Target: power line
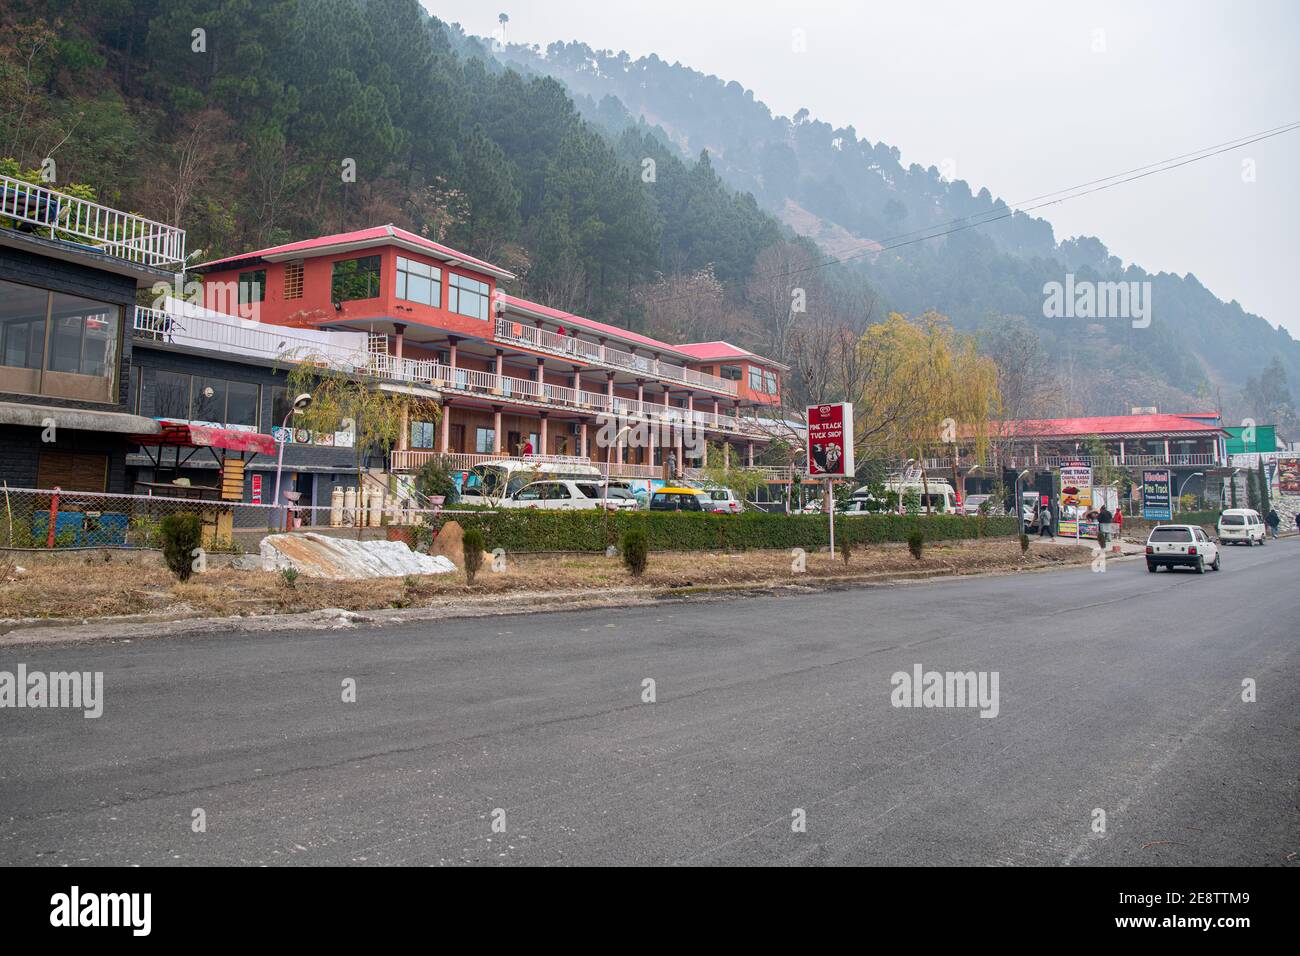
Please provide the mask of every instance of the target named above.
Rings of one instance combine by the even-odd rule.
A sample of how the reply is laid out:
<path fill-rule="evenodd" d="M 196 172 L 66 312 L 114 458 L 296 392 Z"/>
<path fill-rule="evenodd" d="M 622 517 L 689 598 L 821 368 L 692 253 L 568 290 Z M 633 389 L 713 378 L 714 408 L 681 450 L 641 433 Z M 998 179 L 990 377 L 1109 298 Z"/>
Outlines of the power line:
<path fill-rule="evenodd" d="M 795 269 L 755 276 L 759 279 L 784 278 L 848 262 L 996 222 L 1043 207 L 1057 204 L 1174 169 L 1267 139 L 1300 129 L 1299 122 L 1293 122 L 1097 179 L 999 207 L 976 216 L 961 217 L 871 242 L 861 251 L 825 260 Z M 701 293 L 685 293 L 681 295 L 649 300 L 644 304 L 652 305 L 697 297 Z"/>

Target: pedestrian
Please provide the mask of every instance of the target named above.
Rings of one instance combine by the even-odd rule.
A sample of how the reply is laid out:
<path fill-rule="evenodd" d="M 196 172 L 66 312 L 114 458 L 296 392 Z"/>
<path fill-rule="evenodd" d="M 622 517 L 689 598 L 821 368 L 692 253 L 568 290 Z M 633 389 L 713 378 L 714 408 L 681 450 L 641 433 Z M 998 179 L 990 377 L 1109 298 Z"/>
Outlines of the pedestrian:
<path fill-rule="evenodd" d="M 1097 534 L 1099 546 L 1102 550 L 1105 550 L 1108 538 L 1111 531 L 1111 523 L 1114 517 L 1104 502 L 1097 514 L 1098 529 Z"/>
<path fill-rule="evenodd" d="M 1297 528 L 1297 533 L 1300 534 L 1300 512 L 1297 512 L 1295 519 L 1295 521 Z"/>
<path fill-rule="evenodd" d="M 1275 508 L 1270 508 L 1267 516 L 1266 521 L 1271 536 L 1275 541 L 1278 537 L 1278 530 L 1281 520 Z"/>
<path fill-rule="evenodd" d="M 522 457 L 529 457 L 535 454 L 531 440 L 526 440 L 523 446 L 522 453 Z"/>
<path fill-rule="evenodd" d="M 1040 538 L 1045 532 L 1053 542 L 1055 538 L 1053 515 L 1050 505 L 1043 505 L 1040 514 L 1042 525 L 1040 532 Z"/>

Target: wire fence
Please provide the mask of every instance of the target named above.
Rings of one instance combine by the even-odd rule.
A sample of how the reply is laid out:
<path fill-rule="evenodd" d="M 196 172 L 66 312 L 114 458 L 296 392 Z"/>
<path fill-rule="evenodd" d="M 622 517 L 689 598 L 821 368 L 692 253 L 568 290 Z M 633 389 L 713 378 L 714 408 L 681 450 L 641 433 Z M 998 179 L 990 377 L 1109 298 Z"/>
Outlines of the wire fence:
<path fill-rule="evenodd" d="M 455 511 L 415 507 L 410 501 L 384 496 L 361 496 L 360 505 L 353 496 L 336 505 L 280 505 L 217 500 L 210 497 L 196 497 L 122 494 L 5 487 L 0 495 L 0 549 L 157 548 L 162 546 L 161 524 L 169 514 L 196 514 L 203 522 L 205 547 L 214 551 L 242 551 L 260 533 L 316 528 L 379 528 L 395 525 L 436 525 Z"/>

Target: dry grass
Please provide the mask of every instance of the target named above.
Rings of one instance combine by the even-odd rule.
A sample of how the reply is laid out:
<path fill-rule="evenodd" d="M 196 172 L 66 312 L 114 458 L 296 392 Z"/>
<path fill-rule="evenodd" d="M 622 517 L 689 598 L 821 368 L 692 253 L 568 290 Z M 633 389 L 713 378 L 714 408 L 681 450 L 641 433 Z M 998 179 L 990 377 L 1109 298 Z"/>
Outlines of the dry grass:
<path fill-rule="evenodd" d="M 1088 548 L 1036 548 L 1023 558 L 1017 541 L 985 541 L 928 545 L 923 560 L 914 560 L 903 544 L 856 549 L 848 566 L 839 555 L 807 554 L 805 573 L 794 573 L 789 551 L 755 551 L 739 553 L 652 553 L 644 577 L 633 580 L 616 556 L 510 557 L 504 571 L 481 570 L 473 587 L 467 586 L 463 573 L 356 581 L 328 581 L 301 577 L 290 587 L 278 573 L 221 569 L 195 575 L 186 583 L 177 583 L 163 567 L 140 561 L 67 555 L 20 561 L 26 573 L 16 573 L 13 560 L 0 561 L 0 618 L 85 618 L 153 612 L 196 612 L 216 615 L 282 613 L 337 607 L 357 611 L 381 608 L 414 607 L 458 597 L 520 593 L 591 591 L 608 588 L 681 589 L 727 586 L 768 586 L 859 580 L 878 575 L 913 573 L 967 573 L 1088 561 Z"/>

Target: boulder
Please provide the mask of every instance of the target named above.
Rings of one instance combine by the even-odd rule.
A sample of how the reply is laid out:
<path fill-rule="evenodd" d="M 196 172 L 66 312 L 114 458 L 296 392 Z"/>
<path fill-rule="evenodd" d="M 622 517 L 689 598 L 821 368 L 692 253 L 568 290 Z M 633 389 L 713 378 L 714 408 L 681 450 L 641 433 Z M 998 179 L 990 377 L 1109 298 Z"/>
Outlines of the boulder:
<path fill-rule="evenodd" d="M 429 549 L 430 555 L 444 557 L 457 567 L 463 566 L 464 560 L 463 538 L 464 532 L 458 522 L 453 520 L 445 522 Z"/>
<path fill-rule="evenodd" d="M 456 571 L 456 566 L 444 556 L 431 556 L 412 551 L 405 543 L 373 540 L 361 541 L 309 532 L 268 535 L 262 539 L 260 549 L 263 570 L 271 571 L 292 567 L 305 577 L 336 579 L 340 580 L 445 573 Z"/>

